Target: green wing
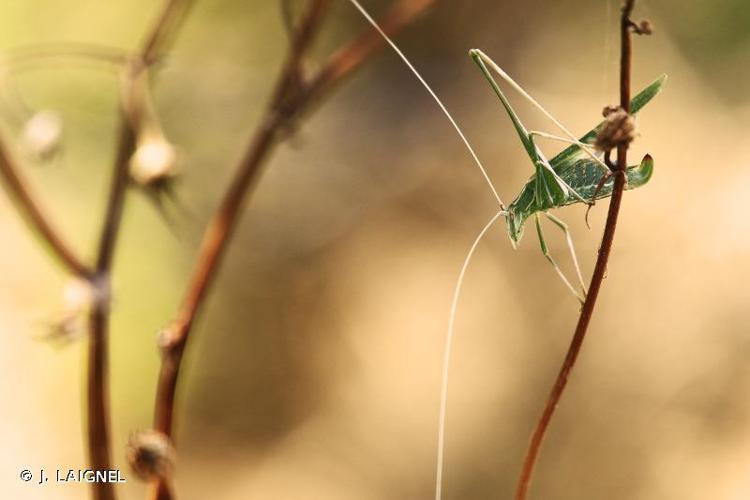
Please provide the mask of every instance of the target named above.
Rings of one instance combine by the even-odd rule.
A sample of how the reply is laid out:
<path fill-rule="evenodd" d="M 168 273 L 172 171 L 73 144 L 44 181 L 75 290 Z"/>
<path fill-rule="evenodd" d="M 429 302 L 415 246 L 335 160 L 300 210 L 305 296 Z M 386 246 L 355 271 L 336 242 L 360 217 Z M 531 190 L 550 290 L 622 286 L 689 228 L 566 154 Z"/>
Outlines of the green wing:
<path fill-rule="evenodd" d="M 527 183 L 519 196 L 514 201 L 509 208 L 508 225 L 508 233 L 511 239 L 516 243 L 520 241 L 526 219 L 535 213 L 581 202 L 578 198 L 569 193 L 566 199 L 560 203 L 555 203 L 545 200 L 539 201 L 535 195 L 533 179 Z M 600 165 L 587 156 L 575 162 L 560 176 L 565 182 L 574 187 L 583 198 L 589 200 L 593 199 L 600 182 L 606 174 Z M 653 175 L 654 160 L 650 155 L 646 155 L 639 165 L 628 167 L 626 190 L 634 189 L 647 183 Z M 614 181 L 611 176 L 602 186 L 596 195 L 596 199 L 605 198 L 611 196 Z"/>
<path fill-rule="evenodd" d="M 550 161 L 550 165 L 561 178 L 585 199 L 592 199 L 601 180 L 606 173 L 600 164 L 595 161 L 577 145 L 571 145 L 558 154 Z M 511 239 L 517 243 L 521 238 L 525 221 L 531 215 L 539 211 L 543 211 L 580 202 L 578 198 L 569 193 L 564 200 L 553 200 L 537 199 L 535 192 L 536 174 L 526 184 L 519 195 L 509 207 L 508 232 Z M 627 175 L 628 179 L 627 189 L 633 189 L 643 185 L 649 181 L 653 173 L 653 158 L 646 154 L 640 165 L 628 167 Z M 637 94 L 631 101 L 631 113 L 636 114 L 660 92 L 667 77 L 663 75 Z M 582 143 L 593 144 L 599 129 L 604 123 L 603 121 L 579 139 Z M 608 179 L 595 197 L 599 199 L 611 196 L 613 186 L 613 179 Z"/>
<path fill-rule="evenodd" d="M 587 200 L 592 200 L 596 192 L 596 199 L 609 197 L 612 193 L 614 180 L 611 176 L 602 186 L 597 194 L 596 190 L 606 173 L 599 164 L 587 157 L 578 161 L 561 176 L 569 185 L 573 186 L 582 197 Z M 634 189 L 648 183 L 653 173 L 653 159 L 650 155 L 646 155 L 640 164 L 628 167 L 627 174 L 628 182 L 625 189 Z M 577 197 L 569 195 L 565 201 L 557 206 L 563 206 L 581 202 Z M 556 207 L 537 207 L 537 209 L 545 210 Z"/>

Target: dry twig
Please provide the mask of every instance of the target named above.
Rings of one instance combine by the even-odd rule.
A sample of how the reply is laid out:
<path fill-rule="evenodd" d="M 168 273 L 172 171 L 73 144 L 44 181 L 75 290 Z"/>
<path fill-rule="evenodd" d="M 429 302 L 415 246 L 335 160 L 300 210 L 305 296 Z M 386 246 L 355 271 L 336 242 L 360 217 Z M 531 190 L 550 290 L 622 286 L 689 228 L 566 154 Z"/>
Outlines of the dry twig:
<path fill-rule="evenodd" d="M 175 395 L 184 351 L 196 317 L 220 267 L 222 257 L 230 241 L 246 201 L 265 163 L 275 147 L 283 138 L 285 130 L 323 98 L 330 90 L 360 67 L 382 43 L 378 33 L 369 30 L 334 53 L 317 74 L 308 79 L 302 72 L 302 62 L 311 46 L 330 5 L 330 0 L 314 0 L 293 31 L 287 58 L 259 126 L 253 134 L 245 155 L 238 166 L 237 171 L 204 233 L 199 252 L 182 304 L 173 320 L 161 334 L 162 364 L 159 376 L 155 406 L 154 429 L 171 438 L 173 433 Z M 382 25 L 386 31 L 393 33 L 408 25 L 416 16 L 432 4 L 435 0 L 399 0 L 384 18 Z M 172 488 L 165 479 L 159 479 L 154 490 L 156 500 L 168 500 L 173 498 Z"/>
<path fill-rule="evenodd" d="M 140 76 L 157 57 L 169 37 L 173 35 L 189 4 L 189 0 L 166 0 L 160 16 L 148 32 L 138 53 L 126 69 L 123 108 L 119 126 L 119 138 L 106 211 L 100 235 L 93 283 L 97 288 L 97 299 L 92 309 L 89 322 L 88 391 L 88 437 L 89 459 L 92 470 L 111 469 L 111 443 L 109 421 L 108 340 L 110 308 L 110 277 L 115 250 L 120 229 L 127 188 L 129 183 L 128 170 L 129 161 L 134 152 L 137 132 L 128 117 L 128 94 L 132 87 L 131 82 Z M 114 483 L 92 483 L 95 500 L 111 500 L 115 498 Z"/>
<path fill-rule="evenodd" d="M 601 244 L 588 292 L 568 351 L 546 403 L 544 410 L 536 426 L 524 460 L 515 495 L 516 500 L 526 500 L 532 476 L 542 443 L 556 408 L 561 398 L 580 351 L 595 308 L 597 298 L 605 275 L 612 246 L 626 180 L 627 158 L 628 143 L 617 146 L 617 161 L 613 168 L 614 184 Z M 631 50 L 631 37 L 632 23 L 630 17 L 636 0 L 625 0 L 622 10 L 621 17 L 620 107 L 627 112 L 630 112 Z"/>

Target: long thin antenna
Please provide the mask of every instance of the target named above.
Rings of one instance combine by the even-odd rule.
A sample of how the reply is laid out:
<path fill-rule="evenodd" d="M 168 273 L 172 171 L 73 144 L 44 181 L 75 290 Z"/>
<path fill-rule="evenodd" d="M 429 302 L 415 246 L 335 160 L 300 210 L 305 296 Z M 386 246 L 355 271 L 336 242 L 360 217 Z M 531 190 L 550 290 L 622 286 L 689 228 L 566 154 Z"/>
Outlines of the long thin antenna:
<path fill-rule="evenodd" d="M 480 170 L 484 178 L 492 192 L 501 209 L 505 210 L 505 206 L 483 165 L 459 126 L 440 99 L 410 61 L 378 24 L 361 5 L 357 0 L 349 0 L 352 4 L 384 39 L 409 68 L 433 98 L 452 125 L 458 134 Z"/>
<path fill-rule="evenodd" d="M 455 321 L 460 294 L 466 272 L 477 247 L 485 235 L 500 217 L 507 214 L 506 208 L 482 163 L 459 126 L 440 99 L 405 55 L 380 27 L 377 23 L 361 5 L 357 0 L 349 0 L 352 4 L 384 39 L 408 67 L 436 102 L 460 137 L 478 167 L 496 200 L 501 210 L 496 213 L 483 228 L 472 244 L 463 262 L 453 294 L 447 334 L 445 341 L 441 380 L 441 387 L 437 447 L 437 455 L 435 493 L 435 500 L 441 500 L 445 450 L 446 421 L 447 409 L 449 372 L 454 332 Z"/>
<path fill-rule="evenodd" d="M 468 251 L 460 271 L 454 290 L 449 319 L 448 331 L 446 337 L 442 370 L 440 404 L 437 453 L 435 500 L 441 500 L 444 463 L 447 406 L 449 372 L 454 332 L 454 328 L 459 298 L 466 272 L 477 247 L 485 235 L 501 215 L 505 215 L 506 211 L 502 210 L 496 213 L 481 230 Z"/>

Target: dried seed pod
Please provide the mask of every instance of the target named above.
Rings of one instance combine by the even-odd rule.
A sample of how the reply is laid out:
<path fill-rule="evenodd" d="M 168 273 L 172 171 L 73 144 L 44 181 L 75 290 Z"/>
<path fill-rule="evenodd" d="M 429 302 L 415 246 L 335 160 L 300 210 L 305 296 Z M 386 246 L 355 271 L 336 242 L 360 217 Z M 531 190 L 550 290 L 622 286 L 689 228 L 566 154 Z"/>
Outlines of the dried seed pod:
<path fill-rule="evenodd" d="M 146 480 L 169 477 L 174 467 L 175 457 L 175 451 L 169 438 L 164 434 L 155 430 L 145 430 L 132 434 L 127 445 L 126 458 L 133 472 L 140 478 Z"/>
<path fill-rule="evenodd" d="M 594 145 L 599 150 L 604 151 L 608 151 L 617 147 L 617 146 L 631 143 L 634 139 L 636 134 L 635 119 L 621 108 L 607 115 L 604 124 L 598 132 Z"/>
<path fill-rule="evenodd" d="M 635 32 L 640 35 L 651 35 L 653 32 L 653 26 L 649 19 L 643 19 L 637 24 L 635 28 Z"/>
<path fill-rule="evenodd" d="M 43 160 L 48 159 L 55 155 L 59 148 L 63 130 L 63 122 L 61 117 L 56 111 L 44 110 L 35 113 L 24 125 L 21 135 L 21 139 L 23 146 L 36 157 Z"/>
<path fill-rule="evenodd" d="M 157 187 L 173 179 L 177 175 L 176 162 L 177 156 L 174 146 L 170 143 L 160 134 L 146 134 L 138 140 L 137 147 L 130 161 L 130 176 L 139 185 L 143 187 Z"/>
<path fill-rule="evenodd" d="M 130 161 L 130 177 L 133 183 L 141 188 L 143 192 L 154 205 L 159 213 L 164 219 L 170 229 L 177 233 L 178 220 L 175 216 L 188 214 L 188 210 L 180 203 L 175 189 L 179 174 L 177 166 L 177 153 L 175 147 L 160 133 L 151 132 L 143 134 Z"/>

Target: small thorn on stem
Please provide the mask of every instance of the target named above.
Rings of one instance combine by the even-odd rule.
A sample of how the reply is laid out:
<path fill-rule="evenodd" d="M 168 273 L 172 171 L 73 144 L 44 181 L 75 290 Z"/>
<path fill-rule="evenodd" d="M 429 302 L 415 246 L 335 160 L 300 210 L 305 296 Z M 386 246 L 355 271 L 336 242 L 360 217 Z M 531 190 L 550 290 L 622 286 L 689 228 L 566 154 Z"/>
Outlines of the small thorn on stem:
<path fill-rule="evenodd" d="M 171 323 L 160 331 L 157 337 L 157 346 L 163 356 L 168 356 L 179 346 L 181 338 L 180 331 L 181 331 L 181 327 L 176 321 Z"/>
<path fill-rule="evenodd" d="M 636 23 L 630 20 L 630 27 L 633 32 L 638 35 L 651 35 L 653 32 L 653 25 L 650 20 L 644 19 Z"/>

